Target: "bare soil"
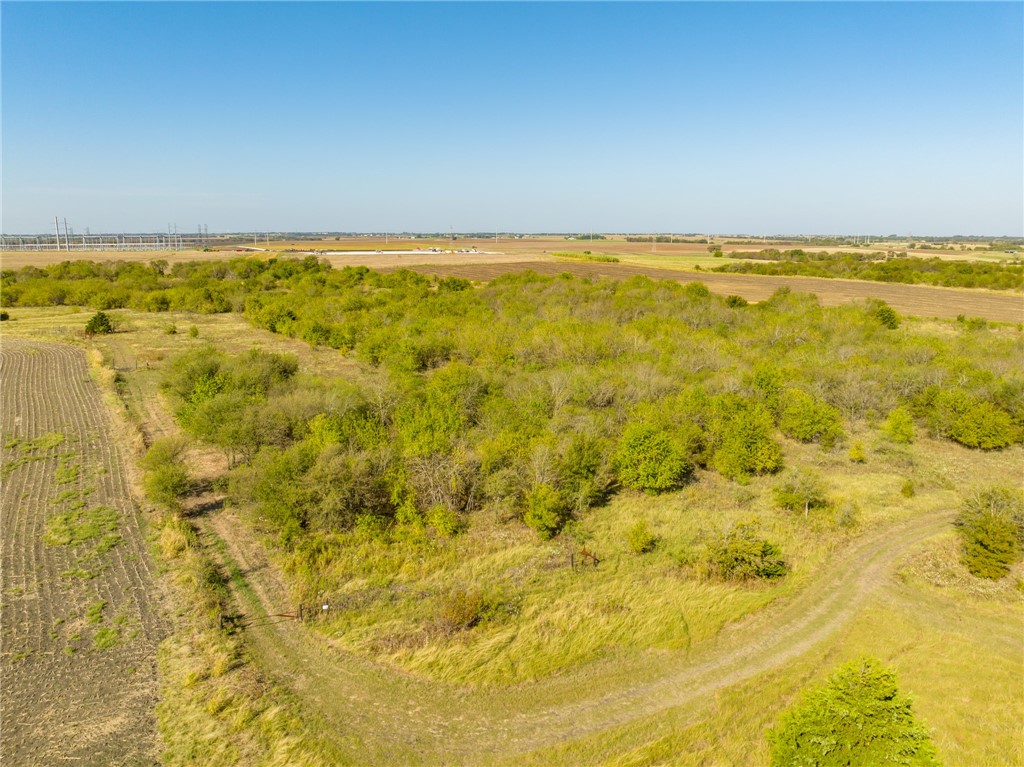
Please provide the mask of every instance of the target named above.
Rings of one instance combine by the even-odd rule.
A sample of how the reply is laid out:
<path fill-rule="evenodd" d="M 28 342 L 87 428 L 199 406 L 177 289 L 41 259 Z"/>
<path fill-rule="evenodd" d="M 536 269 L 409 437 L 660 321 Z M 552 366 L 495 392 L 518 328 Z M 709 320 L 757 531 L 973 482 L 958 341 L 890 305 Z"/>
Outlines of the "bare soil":
<path fill-rule="evenodd" d="M 155 650 L 170 628 L 160 609 L 152 566 L 145 548 L 140 511 L 131 496 L 124 455 L 116 442 L 98 388 L 91 378 L 82 351 L 73 347 L 5 338 L 0 356 L 4 474 L 0 503 L 2 546 L 0 669 L 3 684 L 0 690 L 0 761 L 4 766 L 57 764 L 108 765 L 156 764 L 158 755 L 153 709 L 158 697 Z M 43 539 L 54 517 L 105 507 L 114 511 L 113 531 L 104 546 L 81 525 L 73 526 L 82 539 L 62 546 Z M 32 450 L 30 441 L 48 434 L 61 434 L 64 441 L 53 447 Z"/>

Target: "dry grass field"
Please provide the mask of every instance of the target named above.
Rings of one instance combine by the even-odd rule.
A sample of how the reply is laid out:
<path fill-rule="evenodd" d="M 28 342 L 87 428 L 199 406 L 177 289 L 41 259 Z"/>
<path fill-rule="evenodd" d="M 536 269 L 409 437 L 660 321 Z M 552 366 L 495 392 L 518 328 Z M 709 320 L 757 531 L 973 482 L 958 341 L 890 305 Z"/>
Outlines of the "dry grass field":
<path fill-rule="evenodd" d="M 27 342 L 3 338 L 2 363 L 3 486 L 0 507 L 2 515 L 2 669 L 0 763 L 13 766 L 73 763 L 97 765 L 136 765 L 156 763 L 157 746 L 153 708 L 157 698 L 156 647 L 169 631 L 157 598 L 159 591 L 147 554 L 139 510 L 132 498 L 123 450 L 111 430 L 106 411 L 81 349 L 57 344 Z"/>

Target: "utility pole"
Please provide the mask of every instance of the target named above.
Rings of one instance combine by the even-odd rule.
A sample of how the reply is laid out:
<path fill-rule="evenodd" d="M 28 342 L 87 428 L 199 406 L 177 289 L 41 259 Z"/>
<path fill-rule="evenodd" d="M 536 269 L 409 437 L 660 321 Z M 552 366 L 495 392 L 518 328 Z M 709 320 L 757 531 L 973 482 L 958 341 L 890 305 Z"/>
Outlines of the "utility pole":
<path fill-rule="evenodd" d="M 65 249 L 66 252 L 70 252 L 70 248 L 68 236 L 68 227 L 66 218 L 64 218 L 64 227 Z"/>
<path fill-rule="evenodd" d="M 60 232 L 58 218 L 59 217 L 55 216 L 55 222 L 56 244 L 56 248 L 58 251 L 61 249 L 60 244 Z"/>

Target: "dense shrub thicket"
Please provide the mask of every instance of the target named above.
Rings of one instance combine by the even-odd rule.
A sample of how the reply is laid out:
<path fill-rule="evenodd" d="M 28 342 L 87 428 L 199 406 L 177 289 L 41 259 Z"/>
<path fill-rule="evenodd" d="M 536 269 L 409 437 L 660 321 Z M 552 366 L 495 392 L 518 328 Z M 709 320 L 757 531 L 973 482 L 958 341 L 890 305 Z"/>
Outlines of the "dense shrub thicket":
<path fill-rule="evenodd" d="M 756 254 L 735 252 L 731 257 L 749 259 L 739 263 L 724 264 L 713 270 L 721 272 L 790 276 L 798 275 L 831 278 L 859 279 L 886 282 L 1006 290 L 1021 290 L 1024 286 L 1024 265 L 1019 261 L 1008 263 L 968 261 L 955 261 L 938 258 L 901 257 L 880 259 L 877 253 L 826 252 L 810 253 L 800 250 L 779 251 L 769 248 Z"/>
<path fill-rule="evenodd" d="M 770 764 L 774 767 L 877 767 L 881 765 L 901 765 L 905 767 L 938 767 L 939 763 L 927 730 L 914 716 L 910 699 L 899 692 L 895 674 L 874 658 L 865 658 L 841 666 L 822 687 L 807 692 L 797 704 L 783 715 L 770 735 L 772 743 Z"/>
<path fill-rule="evenodd" d="M 881 421 L 890 440 L 903 443 L 922 431 L 980 449 L 996 449 L 1020 441 L 1024 419 L 1024 375 L 1016 364 L 1024 349 L 1020 334 L 983 329 L 943 336 L 922 334 L 879 318 L 879 304 L 823 309 L 812 296 L 781 290 L 769 300 L 750 306 L 711 295 L 705 286 L 639 278 L 603 281 L 523 274 L 506 276 L 478 289 L 458 278 L 433 279 L 406 270 L 384 275 L 360 267 L 337 270 L 313 257 L 300 260 L 250 259 L 173 265 L 75 262 L 2 273 L 5 305 L 79 303 L 104 309 L 126 306 L 144 310 L 239 311 L 258 327 L 351 355 L 376 371 L 361 384 L 303 376 L 294 358 L 260 352 L 234 357 L 203 347 L 174 361 L 165 380 L 187 433 L 223 448 L 233 464 L 232 493 L 256 508 L 263 523 L 286 541 L 308 534 L 403 524 L 431 527 L 440 535 L 456 535 L 474 512 L 487 506 L 516 513 L 542 536 L 555 536 L 566 522 L 622 487 L 660 493 L 690 480 L 696 466 L 739 481 L 783 468 L 782 435 L 829 447 L 844 440 L 847 420 Z M 154 494 L 178 492 L 180 478 L 169 469 Z"/>
<path fill-rule="evenodd" d="M 250 277 L 224 276 L 222 292 L 238 297 L 250 321 L 269 330 L 347 352 L 377 371 L 361 384 L 302 376 L 294 358 L 258 352 L 231 358 L 211 348 L 197 349 L 172 363 L 165 384 L 178 403 L 178 417 L 188 433 L 222 447 L 235 464 L 231 492 L 257 509 L 261 521 L 285 541 L 310 533 L 413 524 L 452 536 L 484 506 L 513 512 L 545 538 L 620 487 L 659 493 L 689 481 L 695 466 L 738 480 L 783 468 L 782 435 L 828 447 L 844 439 L 846 419 L 881 419 L 892 441 L 912 439 L 916 427 L 978 448 L 997 448 L 1019 440 L 1024 419 L 1024 375 L 1009 362 L 1022 350 L 1019 336 L 988 331 L 941 339 L 888 329 L 877 320 L 874 306 L 822 309 L 813 297 L 783 291 L 757 306 L 731 305 L 703 287 L 637 278 L 620 282 L 510 275 L 475 290 L 465 280 L 433 280 L 408 271 L 383 276 L 364 269 L 329 270 L 308 259 L 282 268 L 255 261 Z"/>

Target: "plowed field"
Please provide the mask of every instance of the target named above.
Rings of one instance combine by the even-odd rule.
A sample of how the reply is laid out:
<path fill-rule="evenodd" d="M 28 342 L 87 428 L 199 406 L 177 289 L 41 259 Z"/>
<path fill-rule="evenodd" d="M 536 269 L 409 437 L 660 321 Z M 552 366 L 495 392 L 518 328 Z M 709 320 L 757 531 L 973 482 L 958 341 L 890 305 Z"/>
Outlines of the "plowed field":
<path fill-rule="evenodd" d="M 169 626 L 160 614 L 153 576 L 140 529 L 140 512 L 132 500 L 123 457 L 112 436 L 106 410 L 80 350 L 62 345 L 24 342 L 5 338 L 0 356 L 0 386 L 2 390 L 3 463 L 0 514 L 2 541 L 0 669 L 0 763 L 7 767 L 71 763 L 83 765 L 137 765 L 157 762 L 157 744 L 152 712 L 157 696 L 155 653 Z"/>

